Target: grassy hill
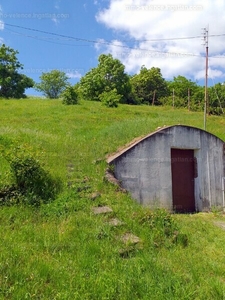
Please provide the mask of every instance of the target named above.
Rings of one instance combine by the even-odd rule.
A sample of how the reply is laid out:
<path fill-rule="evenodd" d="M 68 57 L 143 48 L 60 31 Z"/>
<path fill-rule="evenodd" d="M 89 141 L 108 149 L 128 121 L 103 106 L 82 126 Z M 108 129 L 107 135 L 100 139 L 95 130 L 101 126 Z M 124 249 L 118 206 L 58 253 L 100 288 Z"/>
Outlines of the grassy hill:
<path fill-rule="evenodd" d="M 38 156 L 40 161 L 50 173 L 61 178 L 63 185 L 63 190 L 55 201 L 42 205 L 38 208 L 23 206 L 0 206 L 0 299 L 159 299 L 225 299 L 225 232 L 222 227 L 225 222 L 223 214 L 216 212 L 205 214 L 201 213 L 192 215 L 170 215 L 163 211 L 150 212 L 133 201 L 128 194 L 120 192 L 116 187 L 103 180 L 106 167 L 105 157 L 133 139 L 146 134 L 164 125 L 183 124 L 203 128 L 203 113 L 195 113 L 182 109 L 173 109 L 168 107 L 135 106 L 121 105 L 117 108 L 109 109 L 96 102 L 83 102 L 75 106 L 65 106 L 58 100 L 0 100 L 0 148 L 11 150 L 14 144 L 30 147 Z M 207 120 L 207 130 L 225 141 L 225 117 L 210 116 Z M 6 175 L 9 168 L 7 161 L 0 155 L 0 187 L 8 183 L 9 179 Z M 106 215 L 95 215 L 91 208 L 107 204 L 114 211 Z M 140 242 L 135 246 L 130 242 L 124 243 L 120 238 L 127 233 L 131 233 L 140 238 Z M 111 226 L 108 221 L 117 218 L 123 222 L 121 226 L 115 227 Z M 165 222 L 171 230 L 171 236 L 165 233 Z M 181 239 L 180 243 L 176 238 L 178 232 Z"/>

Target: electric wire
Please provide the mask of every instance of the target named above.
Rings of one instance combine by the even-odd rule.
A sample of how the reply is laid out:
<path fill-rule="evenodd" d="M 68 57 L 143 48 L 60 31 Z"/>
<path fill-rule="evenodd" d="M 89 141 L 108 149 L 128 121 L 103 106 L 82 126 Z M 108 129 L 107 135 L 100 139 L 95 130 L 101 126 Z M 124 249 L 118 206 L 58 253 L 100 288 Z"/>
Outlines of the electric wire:
<path fill-rule="evenodd" d="M 67 40 L 68 41 L 80 41 L 93 44 L 100 44 L 105 45 L 122 48 L 126 49 L 139 51 L 141 52 L 143 51 L 151 53 L 157 53 L 171 55 L 189 56 L 198 57 L 205 57 L 200 54 L 188 53 L 182 53 L 165 51 L 153 50 L 142 48 L 137 48 L 129 46 L 118 44 L 108 41 L 100 39 L 96 40 L 92 40 L 84 38 L 77 37 L 60 34 L 41 30 L 22 26 L 18 25 L 8 24 L 10 23 L 4 23 L 5 26 L 7 26 L 26 30 L 54 36 L 59 38 L 59 37 Z M 139 42 L 148 42 L 164 41 L 181 40 L 185 40 L 201 38 L 203 37 L 198 35 L 196 36 L 183 37 L 167 38 L 152 39 L 144 40 L 139 40 Z M 39 40 L 41 40 L 53 43 L 62 44 L 58 42 L 52 41 L 48 41 L 44 39 L 43 38 L 26 35 L 27 37 Z M 225 36 L 225 33 L 221 34 L 212 34 L 208 36 L 210 37 L 218 37 Z M 220 59 L 224 59 L 225 57 L 225 56 L 208 56 L 211 58 Z M 65 45 L 74 46 L 74 45 L 64 43 L 64 44 L 61 45 Z M 86 45 L 81 45 L 84 46 L 88 46 Z"/>
<path fill-rule="evenodd" d="M 139 49 L 134 47 L 122 45 L 120 44 L 119 46 L 118 44 L 103 40 L 100 39 L 96 41 L 97 40 L 92 40 L 76 37 L 60 34 L 55 33 L 26 27 L 22 26 L 5 23 L 6 26 L 9 26 L 27 30 L 46 34 L 55 36 L 72 40 L 79 41 L 83 41 L 89 43 L 100 44 L 123 48 L 132 50 L 149 52 L 152 53 L 159 53 L 176 55 L 185 56 L 193 56 L 202 57 L 202 56 L 198 54 L 188 53 L 184 53 L 172 52 L 155 50 L 151 50 L 143 48 L 139 48 Z M 28 36 L 34 38 L 38 39 L 40 38 L 36 37 Z M 188 37 L 185 39 L 193 38 L 195 37 Z M 174 38 L 177 39 L 179 38 Z M 185 38 L 180 38 L 183 39 Z M 161 40 L 163 39 L 158 39 Z"/>

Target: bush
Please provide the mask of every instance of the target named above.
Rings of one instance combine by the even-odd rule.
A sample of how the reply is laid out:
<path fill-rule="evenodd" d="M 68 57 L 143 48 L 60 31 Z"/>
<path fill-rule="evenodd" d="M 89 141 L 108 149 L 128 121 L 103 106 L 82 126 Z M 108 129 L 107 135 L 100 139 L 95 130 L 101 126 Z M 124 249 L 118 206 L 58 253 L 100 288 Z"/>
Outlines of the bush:
<path fill-rule="evenodd" d="M 13 183 L 11 186 L 3 187 L 0 191 L 0 203 L 5 204 L 22 202 L 30 205 L 39 206 L 43 202 L 47 202 L 54 198 L 59 191 L 61 187 L 61 183 L 59 179 L 53 178 L 48 171 L 44 170 L 40 163 L 34 156 L 29 153 L 25 153 L 21 152 L 21 147 L 20 149 L 16 148 L 14 151 L 9 153 L 6 158 L 9 163 L 11 171 L 11 175 Z"/>
<path fill-rule="evenodd" d="M 224 112 L 222 108 L 220 107 L 210 107 L 209 110 L 209 114 L 215 115 L 219 115 L 217 116 L 224 114 Z"/>
<path fill-rule="evenodd" d="M 74 105 L 78 103 L 78 94 L 74 87 L 72 86 L 68 86 L 64 91 L 62 94 L 63 104 L 70 105 Z"/>
<path fill-rule="evenodd" d="M 99 95 L 99 98 L 100 100 L 105 106 L 110 107 L 118 107 L 118 103 L 119 103 L 122 97 L 122 96 L 118 94 L 116 89 L 114 89 L 110 91 L 106 91 Z"/>
<path fill-rule="evenodd" d="M 177 97 L 177 96 L 174 97 L 174 101 L 172 96 L 167 96 L 169 97 L 164 97 L 159 99 L 159 103 L 162 105 L 173 106 L 179 108 L 183 107 L 187 107 L 187 103 L 186 103 L 185 99 Z"/>

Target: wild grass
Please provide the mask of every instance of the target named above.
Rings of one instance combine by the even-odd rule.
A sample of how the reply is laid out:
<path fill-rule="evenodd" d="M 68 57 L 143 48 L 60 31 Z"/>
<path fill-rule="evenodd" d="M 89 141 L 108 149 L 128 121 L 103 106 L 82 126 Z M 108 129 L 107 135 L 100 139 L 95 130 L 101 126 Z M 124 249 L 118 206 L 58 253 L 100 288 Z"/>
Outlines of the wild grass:
<path fill-rule="evenodd" d="M 126 194 L 119 191 L 113 186 L 103 180 L 106 167 L 105 156 L 137 137 L 147 134 L 164 125 L 184 124 L 203 128 L 203 113 L 189 112 L 184 109 L 173 109 L 169 107 L 135 106 L 121 105 L 117 108 L 107 108 L 96 102 L 83 102 L 74 106 L 65 106 L 58 100 L 0 100 L 0 147 L 6 149 L 12 149 L 15 143 L 30 145 L 47 170 L 63 179 L 64 189 L 55 201 L 37 208 L 22 206 L 0 207 L 0 299 L 142 299 L 225 299 L 225 230 L 215 225 L 216 221 L 225 222 L 224 215 L 219 212 L 189 215 L 172 215 L 173 219 L 181 233 L 187 236 L 188 242 L 186 246 L 181 243 L 173 243 L 161 236 L 161 243 L 154 243 L 160 227 L 154 228 L 143 218 L 149 210 L 140 206 Z M 207 120 L 207 130 L 225 140 L 225 118 L 209 116 Z M 125 245 L 120 238 L 126 232 L 132 233 L 141 239 L 140 246 Z M 0 187 L 10 179 L 5 175 L 9 167 L 7 162 L 0 155 Z M 93 215 L 92 206 L 109 205 L 114 211 L 108 215 Z M 108 224 L 109 219 L 116 217 L 124 223 L 120 226 L 114 228 Z M 100 196 L 93 200 L 92 196 L 93 192 L 99 192 Z M 127 256 L 121 256 L 121 250 L 127 251 Z"/>

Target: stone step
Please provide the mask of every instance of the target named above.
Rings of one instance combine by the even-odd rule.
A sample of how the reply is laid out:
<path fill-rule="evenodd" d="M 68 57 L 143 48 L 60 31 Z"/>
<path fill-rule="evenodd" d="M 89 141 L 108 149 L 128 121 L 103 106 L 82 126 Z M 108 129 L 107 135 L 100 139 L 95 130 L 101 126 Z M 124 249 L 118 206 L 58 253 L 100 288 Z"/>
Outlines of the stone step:
<path fill-rule="evenodd" d="M 116 227 L 118 226 L 125 225 L 123 224 L 125 223 L 120 220 L 116 218 L 112 218 L 114 219 L 110 219 L 107 223 L 112 226 Z"/>
<path fill-rule="evenodd" d="M 92 209 L 95 215 L 102 214 L 112 213 L 114 211 L 108 206 L 103 206 L 99 207 L 93 207 Z"/>
<path fill-rule="evenodd" d="M 125 234 L 121 236 L 121 240 L 126 244 L 129 244 L 134 245 L 140 243 L 140 241 L 141 241 L 139 237 L 136 236 L 131 233 L 125 233 Z"/>

